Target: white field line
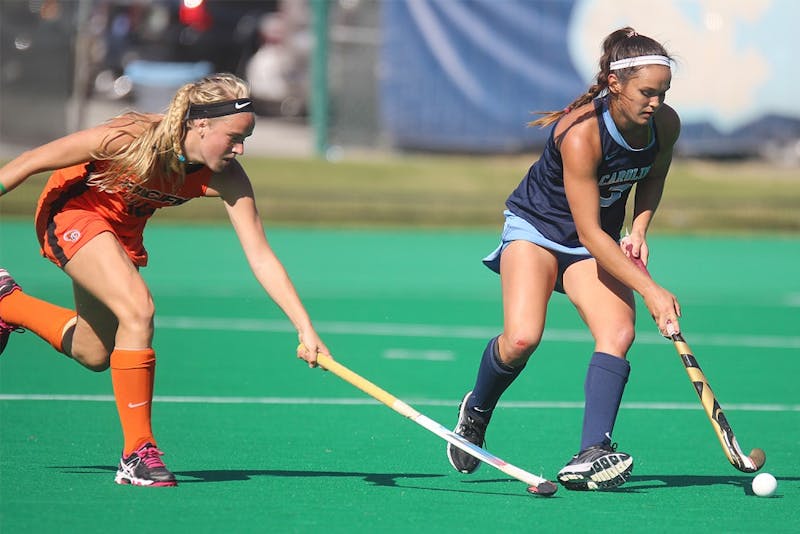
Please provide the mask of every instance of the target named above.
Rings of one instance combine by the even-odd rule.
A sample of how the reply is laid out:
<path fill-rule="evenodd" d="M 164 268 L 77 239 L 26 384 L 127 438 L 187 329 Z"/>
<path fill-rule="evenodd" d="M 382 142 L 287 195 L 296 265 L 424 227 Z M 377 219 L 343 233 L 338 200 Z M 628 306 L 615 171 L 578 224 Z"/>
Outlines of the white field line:
<path fill-rule="evenodd" d="M 398 360 L 411 360 L 434 361 L 453 361 L 457 358 L 453 351 L 445 350 L 435 350 L 431 349 L 415 350 L 395 348 L 389 348 L 382 352 L 383 359 Z"/>
<path fill-rule="evenodd" d="M 456 339 L 487 339 L 500 333 L 500 327 L 451 325 L 438 325 L 354 322 L 315 322 L 316 330 L 322 334 L 340 334 L 370 336 L 387 336 Z M 258 332 L 280 332 L 295 333 L 294 327 L 287 321 L 283 320 L 183 317 L 156 317 L 156 327 L 162 329 L 247 331 Z M 800 349 L 800 336 L 772 336 L 729 334 L 697 334 L 687 333 L 687 340 L 693 346 L 710 346 L 787 349 Z M 591 342 L 591 337 L 587 330 L 554 329 L 545 329 L 544 341 L 579 342 Z M 657 334 L 639 332 L 635 343 L 656 345 L 670 342 Z"/>
<path fill-rule="evenodd" d="M 214 404 L 237 405 L 309 405 L 336 406 L 379 405 L 379 401 L 369 398 L 274 397 L 208 396 L 166 396 L 156 395 L 153 399 L 154 403 L 175 404 Z M 114 402 L 114 397 L 110 395 L 35 394 L 0 394 L 0 401 L 38 401 L 61 402 Z M 500 401 L 499 407 L 511 409 L 583 409 L 583 402 L 563 401 Z M 702 410 L 702 406 L 696 402 L 622 402 L 622 409 L 647 410 L 668 410 L 689 411 Z M 763 404 L 741 403 L 739 404 L 726 404 L 725 411 L 788 412 L 800 412 L 800 404 Z M 456 407 L 459 400 L 412 399 L 404 402 L 412 406 L 443 407 Z"/>

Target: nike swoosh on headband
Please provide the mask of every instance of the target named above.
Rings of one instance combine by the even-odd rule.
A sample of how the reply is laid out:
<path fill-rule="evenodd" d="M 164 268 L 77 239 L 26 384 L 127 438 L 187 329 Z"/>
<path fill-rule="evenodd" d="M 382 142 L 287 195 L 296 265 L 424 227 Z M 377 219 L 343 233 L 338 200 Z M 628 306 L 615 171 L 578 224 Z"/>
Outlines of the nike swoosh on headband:
<path fill-rule="evenodd" d="M 252 100 L 248 98 L 242 98 L 238 99 L 203 104 L 191 104 L 187 110 L 185 120 L 201 118 L 210 118 L 223 116 L 243 112 L 253 112 L 254 108 Z"/>

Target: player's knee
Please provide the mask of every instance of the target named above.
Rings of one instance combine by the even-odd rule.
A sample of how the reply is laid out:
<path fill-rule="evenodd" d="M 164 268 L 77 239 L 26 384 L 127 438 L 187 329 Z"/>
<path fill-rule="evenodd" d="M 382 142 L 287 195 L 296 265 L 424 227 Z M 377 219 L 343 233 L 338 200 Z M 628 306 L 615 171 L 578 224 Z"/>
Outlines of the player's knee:
<path fill-rule="evenodd" d="M 91 352 L 78 352 L 73 354 L 72 358 L 86 368 L 95 372 L 102 372 L 108 369 L 110 364 L 110 354 L 106 351 L 93 351 Z"/>
<path fill-rule="evenodd" d="M 120 326 L 128 330 L 152 331 L 155 312 L 155 308 L 152 297 L 148 293 L 140 298 L 134 299 L 117 312 L 117 318 Z"/>
<path fill-rule="evenodd" d="M 630 323 L 619 329 L 617 340 L 623 347 L 629 348 L 633 343 L 635 339 L 635 330 L 634 325 Z"/>
<path fill-rule="evenodd" d="M 511 366 L 517 367 L 526 363 L 530 356 L 537 348 L 541 340 L 541 334 L 525 331 L 517 331 L 504 334 L 506 343 L 503 344 L 501 353 L 503 362 Z"/>
<path fill-rule="evenodd" d="M 620 325 L 615 328 L 609 328 L 603 332 L 604 340 L 599 340 L 604 346 L 611 347 L 611 353 L 625 355 L 635 341 L 635 329 L 633 324 Z"/>
<path fill-rule="evenodd" d="M 104 360 L 106 361 L 101 361 L 85 363 L 83 365 L 88 369 L 95 372 L 102 372 L 106 371 L 109 367 L 109 360 Z"/>

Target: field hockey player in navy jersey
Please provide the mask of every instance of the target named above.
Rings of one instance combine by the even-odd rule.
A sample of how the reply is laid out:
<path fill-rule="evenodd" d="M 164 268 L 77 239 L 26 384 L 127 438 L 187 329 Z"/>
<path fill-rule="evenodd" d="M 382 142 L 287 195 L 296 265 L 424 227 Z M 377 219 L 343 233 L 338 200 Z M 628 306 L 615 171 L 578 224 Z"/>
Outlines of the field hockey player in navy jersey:
<path fill-rule="evenodd" d="M 593 336 L 594 346 L 584 384 L 585 405 L 579 450 L 558 473 L 558 481 L 570 490 L 594 490 L 618 487 L 630 477 L 634 458 L 618 450 L 611 436 L 631 366 L 625 358 L 634 340 L 635 304 L 633 290 L 640 294 L 662 335 L 679 332 L 680 307 L 675 296 L 635 266 L 629 256 L 648 262 L 647 231 L 659 203 L 680 128 L 679 115 L 663 101 L 670 86 L 672 60 L 662 45 L 626 26 L 605 37 L 596 83 L 563 110 L 545 113 L 530 125 L 553 127 L 542 154 L 507 200 L 500 246 L 483 261 L 501 277 L 504 317 L 503 332 L 489 341 L 480 362 L 474 387 L 462 398 L 455 432 L 478 445 L 484 445 L 486 430 L 501 395 L 520 374 L 542 339 L 548 302 L 555 291 L 566 294 Z M 481 462 L 449 444 L 446 451 L 453 467 L 464 474 L 474 472 Z M 621 237 L 628 195 L 635 186 L 630 235 Z"/>

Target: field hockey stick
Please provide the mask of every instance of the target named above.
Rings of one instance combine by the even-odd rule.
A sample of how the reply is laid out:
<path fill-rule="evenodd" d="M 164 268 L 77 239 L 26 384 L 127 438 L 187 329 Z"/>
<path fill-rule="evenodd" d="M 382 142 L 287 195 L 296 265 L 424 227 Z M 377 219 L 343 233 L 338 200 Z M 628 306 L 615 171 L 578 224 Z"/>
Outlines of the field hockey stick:
<path fill-rule="evenodd" d="M 710 386 L 704 373 L 700 367 L 689 346 L 680 333 L 668 332 L 699 398 L 706 414 L 719 440 L 723 450 L 731 465 L 740 471 L 747 473 L 758 471 L 764 464 L 766 460 L 765 452 L 759 448 L 752 449 L 749 455 L 745 455 L 739 445 L 732 429 Z M 649 272 L 641 259 L 629 256 L 633 263 L 649 276 Z M 628 245 L 629 252 L 632 246 Z"/>
<path fill-rule="evenodd" d="M 329 356 L 320 353 L 317 357 L 317 363 L 324 368 L 387 406 L 396 412 L 406 417 L 470 455 L 486 463 L 508 475 L 528 485 L 528 492 L 536 495 L 547 496 L 553 495 L 557 490 L 556 484 L 544 478 L 532 474 L 501 459 L 469 441 L 419 412 L 404 402 L 349 369 Z"/>

